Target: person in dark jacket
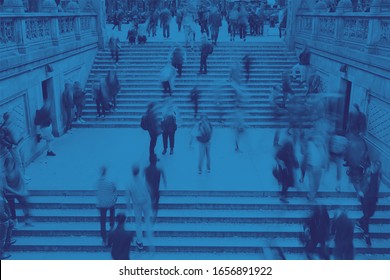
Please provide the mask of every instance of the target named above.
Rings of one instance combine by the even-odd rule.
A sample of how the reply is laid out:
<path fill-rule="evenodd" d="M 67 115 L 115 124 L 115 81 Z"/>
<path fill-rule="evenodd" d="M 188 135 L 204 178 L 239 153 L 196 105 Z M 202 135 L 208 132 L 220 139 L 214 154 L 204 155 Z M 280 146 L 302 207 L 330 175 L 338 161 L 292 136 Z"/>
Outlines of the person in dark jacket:
<path fill-rule="evenodd" d="M 72 112 L 74 105 L 73 98 L 73 88 L 71 84 L 72 83 L 67 82 L 66 84 L 65 82 L 65 89 L 63 95 L 63 104 L 65 111 L 66 117 L 66 121 L 65 132 L 67 132 L 71 130 L 72 128 L 72 123 L 73 119 Z"/>
<path fill-rule="evenodd" d="M 149 102 L 146 114 L 147 124 L 147 129 L 149 133 L 150 137 L 149 156 L 150 157 L 155 154 L 154 150 L 157 142 L 158 137 L 161 133 L 162 132 L 158 115 L 158 106 L 156 102 Z"/>
<path fill-rule="evenodd" d="M 108 97 L 111 103 L 111 104 L 110 108 L 114 111 L 116 110 L 117 106 L 117 95 L 119 92 L 121 87 L 117 75 L 116 70 L 112 69 L 108 71 L 108 72 L 105 79 L 105 83 L 107 88 Z"/>
<path fill-rule="evenodd" d="M 300 85 L 304 82 L 308 83 L 308 74 L 310 65 L 310 61 L 311 53 L 307 46 L 306 45 L 301 53 L 300 52 L 299 59 L 299 63 L 294 66 L 292 70 L 293 78 L 295 79 L 297 78 L 297 74 L 299 71 L 300 75 Z"/>
<path fill-rule="evenodd" d="M 274 140 L 274 144 L 278 149 L 276 155 L 276 159 L 278 166 L 278 173 L 277 177 L 281 180 L 278 182 L 282 185 L 282 189 L 280 199 L 283 203 L 288 203 L 287 194 L 288 188 L 293 187 L 295 183 L 294 168 L 298 168 L 298 162 L 295 156 L 294 148 L 293 144 L 292 139 L 286 138 L 281 145 L 278 144 L 279 140 Z"/>
<path fill-rule="evenodd" d="M 51 106 L 48 100 L 45 100 L 42 108 L 36 111 L 36 114 L 34 123 L 37 127 L 37 139 L 41 140 L 41 138 L 45 140 L 48 148 L 47 152 L 47 156 L 56 156 L 56 155 L 51 149 L 51 142 L 53 141 L 52 128 L 51 110 Z"/>
<path fill-rule="evenodd" d="M 211 171 L 210 148 L 213 129 L 212 125 L 211 124 L 206 115 L 202 115 L 200 122 L 197 125 L 197 136 L 196 138 L 199 143 L 199 152 L 198 173 L 202 175 L 202 167 L 205 155 L 206 157 L 206 161 L 207 173 L 208 173 L 212 172 Z"/>
<path fill-rule="evenodd" d="M 106 99 L 103 92 L 103 83 L 105 86 L 105 81 L 103 81 L 102 80 L 94 83 L 92 90 L 93 98 L 96 104 L 97 114 L 97 118 L 105 118 L 106 113 L 106 109 L 107 105 Z"/>
<path fill-rule="evenodd" d="M 177 129 L 176 116 L 176 112 L 172 104 L 168 105 L 166 110 L 164 113 L 163 119 L 161 123 L 162 132 L 163 140 L 163 145 L 164 149 L 162 153 L 164 155 L 167 153 L 168 141 L 169 138 L 170 154 L 171 156 L 174 152 L 175 134 L 175 133 Z"/>
<path fill-rule="evenodd" d="M 167 39 L 170 37 L 170 23 L 172 18 L 170 10 L 167 8 L 165 8 L 161 11 L 160 16 L 160 22 L 163 28 L 163 37 Z"/>
<path fill-rule="evenodd" d="M 207 59 L 209 55 L 213 52 L 213 47 L 211 43 L 208 40 L 205 34 L 203 34 L 202 37 L 201 51 L 200 66 L 199 74 L 207 74 Z"/>
<path fill-rule="evenodd" d="M 150 162 L 149 166 L 145 168 L 144 172 L 145 176 L 145 180 L 149 189 L 150 194 L 151 198 L 152 209 L 153 213 L 152 220 L 155 222 L 158 214 L 158 208 L 160 196 L 159 190 L 160 186 L 160 179 L 162 178 L 165 189 L 167 186 L 165 172 L 161 169 L 157 167 L 157 157 L 154 155 L 152 155 L 149 160 Z"/>
<path fill-rule="evenodd" d="M 76 107 L 76 122 L 81 122 L 81 123 L 85 122 L 82 118 L 82 112 L 85 105 L 85 97 L 86 93 L 85 90 L 82 89 L 80 82 L 76 81 L 73 86 L 73 98 L 74 104 Z"/>
<path fill-rule="evenodd" d="M 339 210 L 336 214 L 332 222 L 331 227 L 331 234 L 334 235 L 334 242 L 335 246 L 333 251 L 335 260 L 354 260 L 354 248 L 353 244 L 354 226 L 352 222 L 348 217 L 347 213 L 343 210 Z"/>
<path fill-rule="evenodd" d="M 365 241 L 368 246 L 371 246 L 371 239 L 369 233 L 369 225 L 370 219 L 374 214 L 377 207 L 379 188 L 382 179 L 387 185 L 390 185 L 381 174 L 381 161 L 377 160 L 372 163 L 370 168 L 367 173 L 367 178 L 366 187 L 363 192 L 364 194 L 360 201 L 362 206 L 363 216 L 359 220 L 356 226 L 363 231 L 364 237 L 363 235 Z"/>
<path fill-rule="evenodd" d="M 214 7 L 211 11 L 209 18 L 210 25 L 211 29 L 211 40 L 214 46 L 216 47 L 219 34 L 219 30 L 222 25 L 222 18 L 220 13 L 216 7 Z"/>
<path fill-rule="evenodd" d="M 170 56 L 170 59 L 173 67 L 174 67 L 177 69 L 178 77 L 181 77 L 182 75 L 183 62 L 184 64 L 186 60 L 186 53 L 184 49 L 178 44 L 176 44 Z"/>
<path fill-rule="evenodd" d="M 133 234 L 129 231 L 125 231 L 125 226 L 126 216 L 120 212 L 116 217 L 117 224 L 116 229 L 109 233 L 108 245 L 112 247 L 111 251 L 111 255 L 114 260 L 130 260 L 130 245 L 133 239 Z"/>
<path fill-rule="evenodd" d="M 358 104 L 353 104 L 353 105 L 349 114 L 348 119 L 348 123 L 347 132 L 350 134 L 359 135 L 363 135 L 366 133 L 367 127 L 367 120 L 366 116 L 363 112 L 362 113 Z"/>
<path fill-rule="evenodd" d="M 314 205 L 311 215 L 306 222 L 305 226 L 305 234 L 307 234 L 305 237 L 305 250 L 309 260 L 313 258 L 312 254 L 316 251 L 318 243 L 320 247 L 319 255 L 321 259 L 329 259 L 329 254 L 326 242 L 329 240 L 330 234 L 330 223 L 329 214 L 325 206 L 321 205 Z"/>

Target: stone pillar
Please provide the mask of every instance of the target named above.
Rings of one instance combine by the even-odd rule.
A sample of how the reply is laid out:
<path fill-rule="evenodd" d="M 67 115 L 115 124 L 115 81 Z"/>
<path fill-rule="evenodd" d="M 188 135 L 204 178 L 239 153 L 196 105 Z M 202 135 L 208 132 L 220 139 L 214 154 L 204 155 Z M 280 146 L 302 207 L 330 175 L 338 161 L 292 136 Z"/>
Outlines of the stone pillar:
<path fill-rule="evenodd" d="M 81 26 L 80 17 L 75 17 L 74 20 L 74 29 L 76 40 L 81 40 Z"/>
<path fill-rule="evenodd" d="M 294 50 L 295 46 L 295 40 L 297 25 L 297 13 L 300 6 L 300 1 L 292 0 L 288 0 L 287 5 L 287 21 L 286 32 L 285 41 L 287 45 L 287 46 L 290 50 Z"/>
<path fill-rule="evenodd" d="M 106 24 L 107 19 L 106 16 L 106 11 L 105 0 L 93 0 L 95 1 L 90 1 L 92 2 L 94 11 L 93 12 L 97 14 L 96 27 L 96 29 L 98 37 L 98 45 L 99 49 L 104 49 L 106 44 L 107 39 Z"/>
<path fill-rule="evenodd" d="M 42 12 L 51 13 L 58 13 L 58 7 L 55 1 L 53 0 L 44 0 L 41 5 L 41 10 Z"/>
<path fill-rule="evenodd" d="M 348 12 L 352 12 L 353 10 L 353 6 L 351 1 L 349 0 L 340 0 L 340 1 L 337 6 L 336 11 L 336 12 L 340 14 Z"/>
<path fill-rule="evenodd" d="M 16 18 L 15 21 L 15 37 L 19 53 L 24 54 L 27 52 L 26 39 L 26 23 L 25 19 L 21 18 Z"/>
<path fill-rule="evenodd" d="M 52 42 L 54 46 L 58 46 L 59 44 L 59 36 L 60 38 L 59 29 L 59 19 L 57 17 L 53 17 L 52 19 L 51 17 L 50 29 Z"/>
<path fill-rule="evenodd" d="M 3 10 L 4 12 L 19 13 L 23 13 L 25 12 L 25 8 L 22 0 L 4 0 L 3 6 Z"/>

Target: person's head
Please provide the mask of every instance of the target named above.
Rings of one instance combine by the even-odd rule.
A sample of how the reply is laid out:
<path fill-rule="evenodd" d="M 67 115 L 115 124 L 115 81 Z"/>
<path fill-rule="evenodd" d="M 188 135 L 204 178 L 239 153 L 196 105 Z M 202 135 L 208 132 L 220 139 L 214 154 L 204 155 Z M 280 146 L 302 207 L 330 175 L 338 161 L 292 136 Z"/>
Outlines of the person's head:
<path fill-rule="evenodd" d="M 134 177 L 138 176 L 140 171 L 140 169 L 138 165 L 133 165 L 132 169 L 132 173 Z"/>
<path fill-rule="evenodd" d="M 100 175 L 101 177 L 105 177 L 107 173 L 107 167 L 106 166 L 102 166 L 100 169 Z"/>
<path fill-rule="evenodd" d="M 3 119 L 5 123 L 6 122 L 10 119 L 10 113 L 9 112 L 5 112 L 3 115 Z"/>
<path fill-rule="evenodd" d="M 157 158 L 156 154 L 151 154 L 149 158 L 150 165 L 156 165 L 157 163 Z"/>
<path fill-rule="evenodd" d="M 119 226 L 124 225 L 124 224 L 126 220 L 126 215 L 123 213 L 118 213 L 116 217 L 116 222 L 117 222 Z"/>

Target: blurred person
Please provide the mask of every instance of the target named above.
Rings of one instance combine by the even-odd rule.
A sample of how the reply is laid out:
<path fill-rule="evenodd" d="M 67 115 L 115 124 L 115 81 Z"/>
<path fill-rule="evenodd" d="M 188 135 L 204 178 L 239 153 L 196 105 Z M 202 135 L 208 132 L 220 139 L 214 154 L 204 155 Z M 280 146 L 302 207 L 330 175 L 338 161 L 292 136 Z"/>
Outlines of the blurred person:
<path fill-rule="evenodd" d="M 126 218 L 125 214 L 119 213 L 116 217 L 117 226 L 114 230 L 109 233 L 108 244 L 111 248 L 111 255 L 114 260 L 130 260 L 130 246 L 133 239 L 133 233 L 125 230 L 125 226 Z"/>
<path fill-rule="evenodd" d="M 206 34 L 208 38 L 209 36 L 208 22 L 209 20 L 209 14 L 206 7 L 202 5 L 201 5 L 198 11 L 198 22 L 200 26 L 201 30 L 201 34 L 207 33 Z"/>
<path fill-rule="evenodd" d="M 107 91 L 108 100 L 111 102 L 110 107 L 113 111 L 115 111 L 117 107 L 117 95 L 119 92 L 121 88 L 119 80 L 117 74 L 116 70 L 112 69 L 110 70 L 109 70 L 105 78 L 105 83 Z"/>
<path fill-rule="evenodd" d="M 25 168 L 24 163 L 22 159 L 22 151 L 20 147 L 20 143 L 24 140 L 22 133 L 16 124 L 14 119 L 13 114 L 8 112 L 3 113 L 3 122 L 0 127 L 1 132 L 0 141 L 2 145 L 7 148 L 22 173 L 23 177 L 28 180 L 31 179 L 26 177 L 25 172 Z"/>
<path fill-rule="evenodd" d="M 104 165 L 100 170 L 99 178 L 96 184 L 96 197 L 97 201 L 96 206 L 99 211 L 100 217 L 100 231 L 102 239 L 102 242 L 104 246 L 108 244 L 106 226 L 107 211 L 109 211 L 110 217 L 109 221 L 111 230 L 113 229 L 115 220 L 115 205 L 118 197 L 116 185 L 111 181 L 107 179 L 107 169 Z"/>
<path fill-rule="evenodd" d="M 361 111 L 359 106 L 355 103 L 351 108 L 351 110 L 348 117 L 348 122 L 347 133 L 354 135 L 363 135 L 366 133 L 367 127 L 367 119 L 366 115 L 362 112 Z"/>
<path fill-rule="evenodd" d="M 142 224 L 142 216 L 144 219 L 144 221 L 147 237 L 152 238 L 151 216 L 152 209 L 151 200 L 151 195 L 145 182 L 145 178 L 140 173 L 140 169 L 138 165 L 134 165 L 132 169 L 132 174 L 133 178 L 127 190 L 128 192 L 128 208 L 130 211 L 130 204 L 134 212 L 135 217 L 136 229 L 136 244 L 139 251 L 144 249 L 143 237 Z M 151 155 L 150 158 L 154 157 L 156 155 Z"/>
<path fill-rule="evenodd" d="M 192 105 L 193 103 L 194 111 L 194 119 L 196 120 L 197 118 L 199 107 L 200 92 L 199 87 L 198 85 L 195 85 L 191 91 L 190 94 L 190 98 Z"/>
<path fill-rule="evenodd" d="M 176 74 L 176 69 L 172 66 L 171 62 L 170 62 L 166 64 L 160 72 L 160 78 L 163 90 L 163 95 L 164 97 L 167 95 L 172 96 L 172 89 L 173 87 Z"/>
<path fill-rule="evenodd" d="M 239 85 L 241 85 L 242 81 L 242 71 L 241 66 L 239 62 L 235 62 L 230 68 L 229 76 L 229 80 L 232 84 L 233 87 Z"/>
<path fill-rule="evenodd" d="M 210 14 L 209 19 L 211 30 L 211 40 L 213 45 L 216 46 L 219 35 L 219 30 L 222 25 L 222 18 L 220 13 L 216 7 L 213 7 Z"/>
<path fill-rule="evenodd" d="M 82 115 L 83 109 L 85 105 L 86 99 L 85 100 L 86 93 L 84 89 L 82 89 L 80 82 L 76 81 L 73 86 L 73 93 L 74 91 L 73 97 L 73 101 L 76 107 L 76 122 L 82 123 L 85 122 L 82 118 Z"/>
<path fill-rule="evenodd" d="M 151 198 L 151 202 L 153 214 L 152 215 L 153 219 L 151 219 L 155 222 L 157 218 L 158 214 L 159 203 L 160 195 L 159 188 L 160 190 L 160 180 L 162 179 L 165 188 L 167 188 L 167 184 L 166 177 L 164 170 L 158 167 L 157 166 L 157 157 L 154 155 L 152 155 L 149 160 L 150 163 L 148 167 L 146 167 L 144 171 L 146 184 L 147 184 Z"/>
<path fill-rule="evenodd" d="M 146 22 L 142 23 L 141 22 L 138 26 L 138 31 L 137 38 L 138 44 L 145 44 L 147 41 L 147 31 L 149 24 L 149 19 L 147 19 Z"/>
<path fill-rule="evenodd" d="M 137 29 L 134 24 L 133 22 L 130 22 L 128 31 L 127 35 L 127 39 L 128 39 L 130 45 L 135 45 L 137 36 L 138 34 Z"/>
<path fill-rule="evenodd" d="M 43 105 L 41 109 L 37 110 L 35 116 L 34 123 L 37 127 L 37 139 L 40 141 L 41 138 L 45 140 L 48 149 L 47 152 L 47 156 L 56 156 L 56 155 L 51 149 L 51 142 L 53 141 L 52 128 L 51 109 L 51 105 L 49 101 L 45 100 Z"/>
<path fill-rule="evenodd" d="M 113 21 L 113 25 L 112 30 L 116 29 L 114 28 L 117 27 L 118 27 L 118 31 L 121 31 L 121 28 L 123 16 L 122 11 L 118 10 L 114 12 Z"/>
<path fill-rule="evenodd" d="M 163 36 L 166 40 L 167 39 L 170 37 L 170 23 L 172 18 L 171 13 L 168 8 L 165 8 L 161 11 L 160 16 L 160 22 L 163 28 Z"/>
<path fill-rule="evenodd" d="M 152 33 L 152 37 L 155 37 L 157 34 L 157 27 L 160 15 L 158 9 L 155 9 L 152 13 L 150 18 L 149 25 L 149 29 L 151 32 Z"/>
<path fill-rule="evenodd" d="M 102 85 L 102 81 L 96 81 L 93 86 L 92 91 L 93 98 L 96 104 L 97 114 L 97 118 L 105 118 L 107 105 L 106 104 L 106 99 L 103 92 Z"/>
<path fill-rule="evenodd" d="M 284 8 L 284 9 L 280 11 L 279 16 L 279 28 L 278 26 L 279 32 L 279 36 L 281 39 L 287 27 L 287 8 Z"/>
<path fill-rule="evenodd" d="M 177 129 L 177 110 L 172 103 L 172 101 L 168 101 L 164 112 L 163 113 L 163 119 L 161 123 L 162 132 L 163 140 L 163 146 L 164 148 L 162 153 L 164 156 L 167 152 L 168 144 L 168 138 L 169 140 L 170 151 L 170 155 L 173 155 L 174 151 L 175 138 L 175 134 Z"/>
<path fill-rule="evenodd" d="M 7 157 L 4 162 L 5 182 L 4 188 L 5 196 L 9 204 L 11 216 L 15 225 L 17 222 L 15 200 L 16 199 L 20 204 L 24 214 L 24 220 L 25 224 L 31 226 L 32 224 L 30 214 L 30 207 L 28 201 L 28 192 L 25 185 L 25 182 L 19 169 L 16 165 L 15 161 L 11 157 Z"/>
<path fill-rule="evenodd" d="M 331 223 L 331 233 L 334 237 L 334 244 L 335 246 L 333 250 L 334 258 L 336 260 L 354 260 L 354 248 L 353 244 L 354 226 L 352 222 L 347 215 L 346 211 L 342 210 L 338 210 L 335 215 Z"/>
<path fill-rule="evenodd" d="M 382 176 L 381 169 L 382 163 L 378 160 L 373 161 L 373 162 L 365 175 L 366 178 L 365 187 L 363 191 L 363 195 L 360 200 L 363 212 L 363 216 L 359 219 L 357 223 L 357 227 L 363 231 L 363 236 L 367 246 L 371 247 L 371 240 L 370 236 L 369 229 L 370 218 L 374 215 L 377 208 L 378 196 L 381 180 L 388 186 L 390 186 L 390 182 Z"/>
<path fill-rule="evenodd" d="M 65 89 L 62 96 L 63 100 L 63 104 L 65 111 L 66 119 L 65 123 L 66 122 L 65 132 L 70 132 L 70 131 L 72 128 L 73 117 L 72 113 L 74 105 L 73 98 L 74 98 L 73 93 L 73 88 L 71 83 L 70 82 L 66 82 L 65 85 Z"/>
<path fill-rule="evenodd" d="M 229 21 L 228 19 L 229 27 L 228 25 L 230 36 L 230 41 L 235 41 L 235 37 L 237 32 L 239 28 L 238 19 L 239 21 L 239 13 L 236 7 L 234 7 L 229 13 Z"/>
<path fill-rule="evenodd" d="M 310 217 L 307 220 L 304 226 L 304 237 L 305 249 L 308 259 L 313 259 L 313 253 L 316 252 L 318 244 L 320 244 L 320 248 L 319 253 L 320 259 L 329 259 L 329 249 L 327 243 L 330 237 L 330 220 L 328 211 L 324 205 L 315 205 L 312 209 Z"/>
<path fill-rule="evenodd" d="M 299 56 L 299 63 L 295 65 L 292 69 L 292 73 L 294 81 L 297 77 L 298 73 L 300 73 L 300 85 L 304 82 L 308 83 L 308 74 L 310 65 L 310 61 L 311 53 L 308 47 L 306 45 Z"/>
<path fill-rule="evenodd" d="M 248 83 L 250 78 L 251 70 L 253 63 L 253 58 L 248 54 L 243 57 L 242 61 L 244 68 L 246 76 L 246 82 Z"/>
<path fill-rule="evenodd" d="M 348 142 L 347 138 L 342 135 L 337 134 L 333 133 L 330 138 L 329 145 L 329 158 L 331 162 L 335 163 L 336 167 L 336 191 L 338 192 L 342 191 L 341 190 L 342 166 L 343 160 L 345 157 L 346 150 L 347 148 Z"/>
<path fill-rule="evenodd" d="M 203 34 L 202 37 L 202 41 L 200 50 L 201 52 L 200 65 L 200 69 L 198 73 L 199 74 L 207 74 L 207 60 L 209 55 L 213 53 L 213 47 L 208 40 L 205 34 Z"/>
<path fill-rule="evenodd" d="M 179 8 L 176 13 L 176 22 L 178 26 L 178 32 L 182 31 L 181 30 L 183 19 L 183 9 L 181 8 Z"/>
<path fill-rule="evenodd" d="M 238 20 L 238 25 L 239 29 L 240 39 L 243 39 L 243 41 L 246 41 L 246 30 L 248 25 L 248 21 L 249 15 L 244 5 L 241 5 L 238 9 L 238 15 L 239 13 Z"/>
<path fill-rule="evenodd" d="M 211 170 L 210 157 L 210 146 L 212 135 L 213 128 L 206 115 L 201 115 L 201 119 L 197 125 L 197 134 L 196 138 L 199 143 L 199 152 L 198 173 L 202 175 L 202 167 L 205 155 L 206 157 L 206 161 L 207 171 L 209 174 Z"/>
<path fill-rule="evenodd" d="M 180 78 L 182 75 L 182 71 L 183 65 L 186 61 L 187 60 L 187 56 L 185 50 L 177 43 L 176 43 L 174 48 L 171 53 L 169 57 L 172 65 L 174 67 L 177 69 L 178 77 Z"/>
<path fill-rule="evenodd" d="M 158 106 L 156 102 L 150 102 L 148 105 L 147 111 L 143 117 L 143 121 L 145 122 L 146 129 L 149 133 L 150 138 L 149 153 L 149 157 L 150 157 L 155 154 L 154 150 L 156 145 L 158 136 L 162 133 L 161 127 L 158 114 L 159 114 L 159 110 Z M 141 124 L 142 126 L 142 121 Z"/>
<path fill-rule="evenodd" d="M 3 260 L 8 259 L 12 256 L 9 254 L 5 253 L 11 246 L 11 245 L 15 243 L 15 241 L 12 237 L 13 230 L 14 226 L 14 223 L 11 216 L 10 211 L 7 200 L 5 198 L 3 194 L 4 193 L 2 184 L 0 187 L 0 260 Z"/>
<path fill-rule="evenodd" d="M 307 76 L 309 77 L 307 83 L 308 85 L 306 95 L 311 94 L 317 94 L 321 92 L 321 78 L 320 76 L 314 68 L 311 68 L 309 72 L 311 73 Z"/>
<path fill-rule="evenodd" d="M 279 116 L 280 109 L 285 108 L 285 105 L 283 101 L 283 97 L 282 90 L 281 86 L 277 85 L 274 85 L 270 93 L 269 99 L 271 107 L 274 109 L 274 113 L 275 117 L 278 116 Z"/>
<path fill-rule="evenodd" d="M 279 185 L 280 183 L 282 187 L 280 198 L 280 200 L 285 203 L 288 203 L 287 196 L 287 192 L 290 187 L 294 187 L 295 181 L 294 169 L 298 167 L 298 162 L 295 155 L 294 146 L 291 137 L 287 136 L 279 144 L 279 138 L 276 132 L 274 141 L 274 145 L 277 149 L 275 157 L 277 164 L 277 168 L 274 172 L 274 176 L 278 178 Z"/>
<path fill-rule="evenodd" d="M 234 119 L 234 123 L 235 143 L 235 152 L 241 153 L 242 151 L 240 148 L 240 144 L 243 133 L 244 135 L 245 129 L 245 123 L 244 116 L 243 112 L 241 108 L 237 107 L 235 110 Z"/>
<path fill-rule="evenodd" d="M 109 47 L 113 61 L 115 62 L 113 63 L 118 63 L 119 61 L 119 50 L 121 49 L 120 45 L 120 41 L 119 38 L 112 36 L 111 36 L 109 40 Z"/>
<path fill-rule="evenodd" d="M 291 81 L 290 76 L 288 72 L 283 72 L 282 75 L 282 84 L 283 102 L 283 107 L 286 107 L 286 104 L 289 97 L 289 95 L 293 95 L 295 94 L 291 86 Z"/>
<path fill-rule="evenodd" d="M 186 47 L 190 47 L 192 51 L 194 50 L 195 32 L 195 23 L 193 19 L 190 15 L 186 15 L 183 20 L 183 26 L 185 34 L 185 45 Z"/>

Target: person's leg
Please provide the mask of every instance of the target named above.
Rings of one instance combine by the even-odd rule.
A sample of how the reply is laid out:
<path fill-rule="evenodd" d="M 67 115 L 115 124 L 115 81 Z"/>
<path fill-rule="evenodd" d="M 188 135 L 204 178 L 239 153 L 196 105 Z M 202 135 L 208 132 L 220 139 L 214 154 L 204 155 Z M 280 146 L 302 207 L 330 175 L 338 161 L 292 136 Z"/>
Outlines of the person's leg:
<path fill-rule="evenodd" d="M 106 236 L 106 214 L 107 208 L 98 208 L 100 215 L 100 231 L 103 243 L 105 243 L 107 241 Z"/>
<path fill-rule="evenodd" d="M 154 150 L 157 142 L 157 139 L 158 135 L 154 134 L 150 134 L 150 141 L 149 154 L 150 156 L 155 154 Z"/>
<path fill-rule="evenodd" d="M 164 147 L 163 152 L 163 154 L 165 154 L 167 150 L 168 134 L 167 132 L 163 132 L 163 149 Z"/>
<path fill-rule="evenodd" d="M 205 56 L 204 61 L 204 73 L 207 74 L 207 56 Z"/>
<path fill-rule="evenodd" d="M 31 223 L 30 219 L 29 204 L 27 200 L 27 197 L 25 196 L 17 195 L 16 198 L 20 204 L 23 212 L 24 214 L 25 223 L 27 224 Z"/>
<path fill-rule="evenodd" d="M 169 134 L 169 142 L 171 150 L 175 149 L 174 148 L 175 138 L 175 131 L 171 132 Z"/>
<path fill-rule="evenodd" d="M 101 101 L 97 99 L 96 100 L 97 115 L 100 116 L 101 114 Z"/>
<path fill-rule="evenodd" d="M 177 66 L 178 72 L 178 76 L 181 77 L 182 75 L 182 70 L 183 64 L 178 64 Z"/>
<path fill-rule="evenodd" d="M 200 174 L 202 171 L 202 167 L 204 158 L 206 151 L 206 147 L 204 143 L 199 143 L 199 153 L 198 170 Z"/>
<path fill-rule="evenodd" d="M 133 204 L 133 209 L 135 217 L 136 229 L 136 242 L 141 244 L 143 243 L 142 224 L 142 205 L 141 205 L 134 203 Z"/>
<path fill-rule="evenodd" d="M 115 206 L 114 206 L 109 209 L 110 213 L 110 228 L 113 229 L 115 224 Z"/>
<path fill-rule="evenodd" d="M 210 172 L 211 166 L 210 151 L 210 142 L 209 142 L 205 144 L 205 148 L 206 158 L 207 171 Z"/>
<path fill-rule="evenodd" d="M 9 209 L 10 209 L 11 219 L 15 221 L 16 223 L 17 221 L 16 211 L 15 202 L 15 196 L 13 195 L 6 195 L 5 197 L 8 203 Z"/>
<path fill-rule="evenodd" d="M 8 229 L 9 223 L 9 221 L 4 221 L 6 222 L 0 222 L 0 258 L 2 259 L 6 257 L 6 256 L 4 253 L 4 249 L 6 241 Z"/>
<path fill-rule="evenodd" d="M 171 37 L 170 36 L 170 26 L 171 25 L 167 24 L 167 38 Z"/>

